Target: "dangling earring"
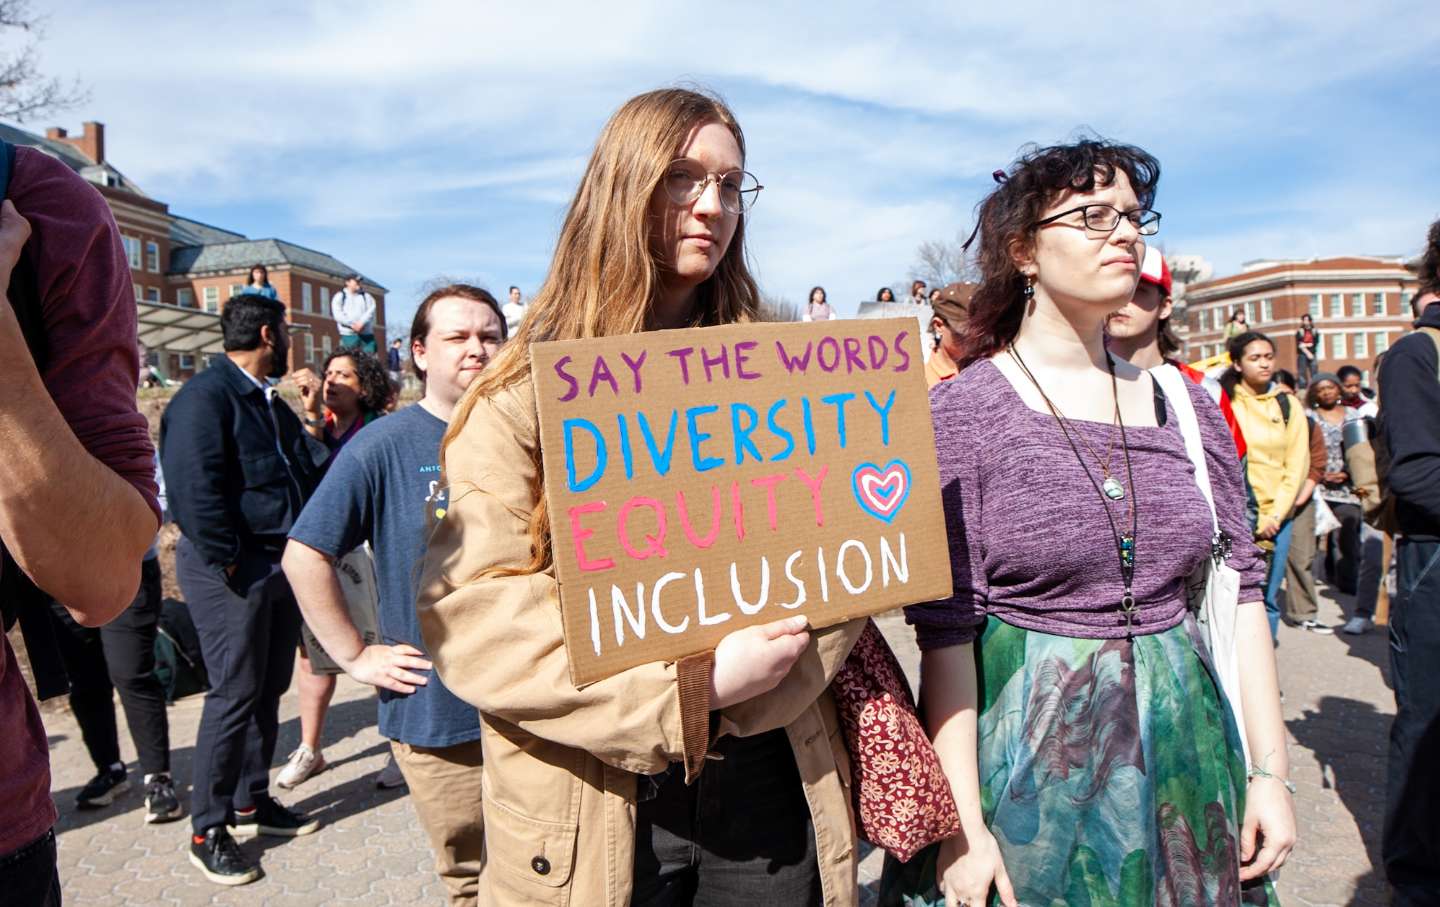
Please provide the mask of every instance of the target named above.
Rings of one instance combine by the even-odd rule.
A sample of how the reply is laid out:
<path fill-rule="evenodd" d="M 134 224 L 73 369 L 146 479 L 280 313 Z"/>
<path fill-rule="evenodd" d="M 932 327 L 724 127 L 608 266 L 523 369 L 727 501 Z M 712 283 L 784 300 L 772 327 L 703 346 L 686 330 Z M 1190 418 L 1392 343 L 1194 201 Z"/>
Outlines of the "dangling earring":
<path fill-rule="evenodd" d="M 1023 290 L 1023 297 L 1027 302 L 1033 299 L 1034 293 L 1034 287 L 1035 279 L 1033 275 L 1026 275 L 1026 284 Z"/>

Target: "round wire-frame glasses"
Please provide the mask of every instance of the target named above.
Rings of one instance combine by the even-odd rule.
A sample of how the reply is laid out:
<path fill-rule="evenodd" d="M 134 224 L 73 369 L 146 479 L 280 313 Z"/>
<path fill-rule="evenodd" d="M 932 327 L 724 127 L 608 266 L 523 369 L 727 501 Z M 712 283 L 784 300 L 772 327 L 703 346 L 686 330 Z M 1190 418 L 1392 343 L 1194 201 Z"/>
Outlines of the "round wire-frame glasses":
<path fill-rule="evenodd" d="M 678 205 L 690 204 L 700 198 L 712 182 L 718 187 L 721 205 L 729 213 L 739 215 L 751 209 L 763 187 L 754 175 L 744 170 L 733 170 L 722 173 L 709 173 L 694 159 L 678 159 L 667 165 L 662 182 L 671 201 Z"/>

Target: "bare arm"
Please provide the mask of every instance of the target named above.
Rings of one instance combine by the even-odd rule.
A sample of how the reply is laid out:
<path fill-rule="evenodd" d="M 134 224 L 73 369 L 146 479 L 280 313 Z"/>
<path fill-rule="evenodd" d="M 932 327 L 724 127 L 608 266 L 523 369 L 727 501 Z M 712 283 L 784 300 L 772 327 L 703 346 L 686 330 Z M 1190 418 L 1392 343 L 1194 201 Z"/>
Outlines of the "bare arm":
<path fill-rule="evenodd" d="M 938 881 L 948 903 L 987 903 L 992 884 L 1007 907 L 1017 904 L 998 846 L 985 824 L 980 801 L 978 757 L 978 685 L 973 643 L 925 651 L 922 655 L 921 699 L 929 733 L 954 797 L 961 825 L 960 835 L 942 842 L 937 868 Z"/>
<path fill-rule="evenodd" d="M 1253 764 L 1272 777 L 1256 775 L 1249 785 L 1241 837 L 1242 879 L 1255 878 L 1283 864 L 1296 840 L 1294 811 L 1289 792 L 1278 779 L 1290 779 L 1290 767 L 1286 750 L 1286 732 L 1281 712 L 1274 650 L 1263 603 L 1249 602 L 1240 605 L 1236 632 L 1239 661 L 1245 667 L 1241 674 L 1241 694 L 1247 739 Z"/>
<path fill-rule="evenodd" d="M 136 488 L 89 453 L 70 428 L 48 392 L 31 356 L 8 297 L 0 299 L 0 378 L 6 386 L 0 397 L 0 516 L 0 539 L 36 585 L 64 604 L 81 625 L 100 626 L 113 618 L 131 602 L 139 585 L 140 562 L 158 527 L 154 511 Z M 30 229 L 7 200 L 0 221 L 1 287 L 8 286 L 11 270 Z M 77 503 L 84 507 L 83 527 L 77 526 Z"/>
<path fill-rule="evenodd" d="M 413 693 L 416 687 L 426 685 L 429 679 L 412 671 L 429 671 L 432 666 L 419 649 L 407 644 L 366 646 L 362 637 L 349 616 L 343 592 L 336 575 L 332 559 L 326 554 L 292 538 L 285 548 L 282 565 L 307 624 L 325 650 L 347 674 L 365 683 L 404 694 Z"/>

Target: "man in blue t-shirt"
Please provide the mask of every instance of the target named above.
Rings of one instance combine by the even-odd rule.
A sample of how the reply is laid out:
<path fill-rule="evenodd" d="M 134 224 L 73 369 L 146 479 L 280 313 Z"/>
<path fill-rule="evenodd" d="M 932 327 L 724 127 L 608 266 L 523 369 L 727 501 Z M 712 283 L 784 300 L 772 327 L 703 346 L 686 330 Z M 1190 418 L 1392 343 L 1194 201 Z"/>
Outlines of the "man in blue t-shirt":
<path fill-rule="evenodd" d="M 487 364 L 507 336 L 499 305 L 487 291 L 464 285 L 451 285 L 431 293 L 418 308 L 411 333 L 413 367 L 426 389 L 420 401 L 368 426 L 340 451 L 290 533 L 283 564 L 307 623 L 325 649 L 351 677 L 380 688 L 379 731 L 388 738 L 436 855 L 437 868 L 453 904 L 475 905 L 484 840 L 481 804 L 481 735 L 477 710 L 446 689 L 425 657 L 415 604 L 415 581 L 425 549 L 429 520 L 444 518 L 445 493 L 440 484 L 440 447 L 450 414 L 466 388 Z M 379 591 L 378 621 L 381 643 L 367 646 L 349 616 L 334 567 L 336 558 L 368 540 L 374 552 Z"/>

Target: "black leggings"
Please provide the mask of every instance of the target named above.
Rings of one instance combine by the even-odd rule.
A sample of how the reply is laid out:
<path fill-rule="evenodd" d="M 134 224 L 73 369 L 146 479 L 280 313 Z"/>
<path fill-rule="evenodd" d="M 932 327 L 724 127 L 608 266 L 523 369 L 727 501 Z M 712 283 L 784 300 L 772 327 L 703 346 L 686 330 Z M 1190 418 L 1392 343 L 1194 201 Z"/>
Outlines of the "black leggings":
<path fill-rule="evenodd" d="M 110 623 L 99 629 L 81 627 L 59 603 L 51 604 L 57 628 L 56 639 L 71 686 L 69 699 L 88 751 L 98 771 L 121 761 L 113 698 L 118 690 L 143 773 L 169 772 L 168 720 L 163 688 L 154 675 L 154 648 L 161 608 L 161 572 L 157 558 L 143 562 L 141 584 L 133 603 Z"/>
<path fill-rule="evenodd" d="M 661 776 L 640 779 L 641 798 L 637 812 L 632 907 L 709 907 L 773 904 L 801 907 L 821 904 L 821 889 L 812 822 L 789 740 L 783 729 L 747 738 L 724 738 L 714 748 L 723 759 L 707 760 L 697 782 L 686 787 L 679 764 Z"/>

